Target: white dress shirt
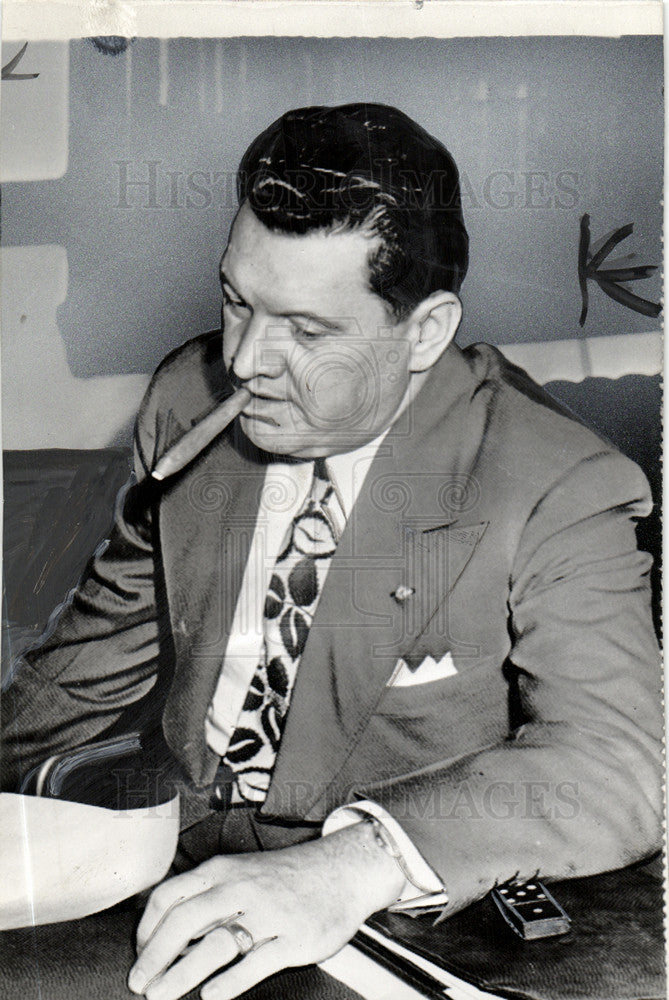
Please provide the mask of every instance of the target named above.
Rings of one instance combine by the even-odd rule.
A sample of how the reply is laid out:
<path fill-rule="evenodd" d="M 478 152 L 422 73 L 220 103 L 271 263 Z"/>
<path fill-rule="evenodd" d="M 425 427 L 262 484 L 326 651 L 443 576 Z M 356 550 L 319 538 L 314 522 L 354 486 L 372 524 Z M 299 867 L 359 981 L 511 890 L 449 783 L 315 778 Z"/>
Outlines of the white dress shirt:
<path fill-rule="evenodd" d="M 211 749 L 223 758 L 235 730 L 245 697 L 261 655 L 263 640 L 263 617 L 265 600 L 272 572 L 290 524 L 306 499 L 313 477 L 313 460 L 296 462 L 278 462 L 268 465 L 252 541 L 219 679 L 206 719 L 206 740 Z M 425 861 L 396 821 L 376 803 L 363 801 L 336 809 L 327 819 L 323 828 L 324 835 L 360 820 L 365 814 L 374 816 L 382 823 L 390 841 L 395 845 L 402 857 L 402 869 L 409 877 L 394 909 L 443 905 L 448 900 L 441 880 Z M 333 455 L 326 459 L 327 470 L 345 516 L 349 517 L 370 466 L 387 431 L 374 440 L 351 452 Z"/>

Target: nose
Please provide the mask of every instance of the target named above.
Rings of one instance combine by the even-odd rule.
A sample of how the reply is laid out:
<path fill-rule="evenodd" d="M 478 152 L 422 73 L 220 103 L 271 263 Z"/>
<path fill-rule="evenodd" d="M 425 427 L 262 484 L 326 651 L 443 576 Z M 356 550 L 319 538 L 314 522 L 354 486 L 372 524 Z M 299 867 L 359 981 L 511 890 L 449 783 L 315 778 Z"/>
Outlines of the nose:
<path fill-rule="evenodd" d="M 284 371 L 287 333 L 284 329 L 284 337 L 280 335 L 281 327 L 271 328 L 271 320 L 254 315 L 244 322 L 235 332 L 235 346 L 231 362 L 231 366 L 234 374 L 242 383 L 261 376 L 272 378 L 279 376 Z"/>

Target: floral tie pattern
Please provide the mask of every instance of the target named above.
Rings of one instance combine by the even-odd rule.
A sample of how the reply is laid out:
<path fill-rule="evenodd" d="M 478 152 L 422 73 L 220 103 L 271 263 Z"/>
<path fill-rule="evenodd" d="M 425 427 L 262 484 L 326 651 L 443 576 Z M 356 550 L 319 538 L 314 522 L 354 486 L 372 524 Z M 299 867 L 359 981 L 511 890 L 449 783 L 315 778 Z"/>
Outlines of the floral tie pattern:
<path fill-rule="evenodd" d="M 259 803 L 265 800 L 288 709 L 299 662 L 305 646 L 322 587 L 344 523 L 344 515 L 326 469 L 324 458 L 314 462 L 314 475 L 310 491 L 304 504 L 291 523 L 273 571 L 264 607 L 263 649 L 224 760 L 235 774 L 236 789 L 242 800 Z"/>

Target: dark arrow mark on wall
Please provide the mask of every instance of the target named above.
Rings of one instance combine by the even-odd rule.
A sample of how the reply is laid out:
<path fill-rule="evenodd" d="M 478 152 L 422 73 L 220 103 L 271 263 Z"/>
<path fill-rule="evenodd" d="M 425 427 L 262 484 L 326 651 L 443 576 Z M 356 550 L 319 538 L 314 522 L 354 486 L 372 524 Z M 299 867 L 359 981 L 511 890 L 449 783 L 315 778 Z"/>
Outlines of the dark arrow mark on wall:
<path fill-rule="evenodd" d="M 36 79 L 40 73 L 13 73 L 14 70 L 23 57 L 29 44 L 26 42 L 16 55 L 1 69 L 1 80 L 23 80 Z"/>
<path fill-rule="evenodd" d="M 619 283 L 640 280 L 650 277 L 657 269 L 655 265 L 619 266 L 612 268 L 611 264 L 621 264 L 635 258 L 634 252 L 617 261 L 610 261 L 607 268 L 600 267 L 615 247 L 633 232 L 633 224 L 628 224 L 617 229 L 607 236 L 599 249 L 591 255 L 590 240 L 590 216 L 586 213 L 581 217 L 578 263 L 578 272 L 582 301 L 582 309 L 579 322 L 583 327 L 587 318 L 589 299 L 587 281 L 593 279 L 610 298 L 635 311 L 650 317 L 657 317 L 661 311 L 662 306 L 634 294 Z"/>

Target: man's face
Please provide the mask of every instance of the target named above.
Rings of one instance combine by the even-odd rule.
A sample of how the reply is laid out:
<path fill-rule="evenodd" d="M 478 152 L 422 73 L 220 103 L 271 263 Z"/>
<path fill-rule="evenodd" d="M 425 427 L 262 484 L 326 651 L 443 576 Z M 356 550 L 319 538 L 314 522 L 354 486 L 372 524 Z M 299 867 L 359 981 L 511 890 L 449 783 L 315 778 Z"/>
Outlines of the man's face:
<path fill-rule="evenodd" d="M 242 430 L 257 446 L 271 452 L 307 458 L 351 450 L 374 438 L 387 427 L 408 397 L 411 351 L 404 323 L 394 321 L 384 303 L 369 287 L 368 255 L 374 248 L 373 240 L 359 232 L 328 234 L 317 232 L 296 236 L 270 232 L 255 216 L 246 203 L 236 217 L 222 262 L 224 357 L 226 364 L 254 395 L 240 417 Z"/>

